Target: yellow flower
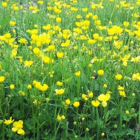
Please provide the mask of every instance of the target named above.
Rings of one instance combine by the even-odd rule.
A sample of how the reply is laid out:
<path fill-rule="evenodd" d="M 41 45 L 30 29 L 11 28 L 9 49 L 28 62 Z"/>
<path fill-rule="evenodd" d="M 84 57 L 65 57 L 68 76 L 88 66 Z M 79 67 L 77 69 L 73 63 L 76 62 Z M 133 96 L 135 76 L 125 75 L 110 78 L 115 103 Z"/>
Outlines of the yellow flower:
<path fill-rule="evenodd" d="M 94 33 L 93 36 L 94 39 L 97 40 L 99 39 L 99 34 L 98 33 Z"/>
<path fill-rule="evenodd" d="M 121 80 L 122 79 L 122 75 L 120 74 L 118 74 L 115 76 L 116 80 Z"/>
<path fill-rule="evenodd" d="M 106 88 L 107 88 L 107 84 L 104 84 L 103 87 Z"/>
<path fill-rule="evenodd" d="M 64 54 L 63 52 L 57 52 L 57 56 L 58 58 L 62 58 Z"/>
<path fill-rule="evenodd" d="M 13 123 L 14 119 L 13 121 L 11 116 L 9 120 L 5 120 L 4 123 L 4 124 L 8 125 L 12 123 Z"/>
<path fill-rule="evenodd" d="M 76 74 L 75 75 L 79 77 L 81 74 L 81 72 L 79 71 L 74 73 Z"/>
<path fill-rule="evenodd" d="M 70 40 L 66 40 L 66 42 L 61 44 L 62 47 L 68 47 L 70 43 Z"/>
<path fill-rule="evenodd" d="M 137 80 L 137 74 L 133 74 L 132 76 L 132 80 L 135 81 Z"/>
<path fill-rule="evenodd" d="M 101 136 L 104 137 L 105 135 L 104 131 L 102 134 L 101 132 Z"/>
<path fill-rule="evenodd" d="M 62 95 L 65 91 L 65 89 L 55 89 L 55 91 L 56 93 L 54 94 L 58 95 Z"/>
<path fill-rule="evenodd" d="M 59 18 L 56 18 L 56 21 L 57 23 L 61 22 L 61 18 L 57 17 Z"/>
<path fill-rule="evenodd" d="M 5 77 L 4 76 L 0 76 L 0 83 L 2 83 L 5 79 Z"/>
<path fill-rule="evenodd" d="M 93 97 L 93 92 L 89 91 L 91 92 L 88 92 L 88 97 L 91 98 Z"/>
<path fill-rule="evenodd" d="M 98 70 L 98 75 L 102 76 L 104 73 L 104 71 L 102 70 Z"/>
<path fill-rule="evenodd" d="M 15 26 L 16 22 L 14 21 L 10 21 L 10 26 Z"/>
<path fill-rule="evenodd" d="M 25 66 L 30 67 L 33 63 L 33 61 L 25 61 L 24 64 Z"/>
<path fill-rule="evenodd" d="M 43 1 L 38 1 L 37 3 L 42 5 L 43 3 Z"/>
<path fill-rule="evenodd" d="M 11 84 L 10 87 L 11 91 L 12 90 L 15 88 L 14 84 Z"/>
<path fill-rule="evenodd" d="M 22 44 L 26 44 L 27 42 L 28 41 L 24 38 L 22 38 L 19 40 L 17 41 L 20 42 Z"/>
<path fill-rule="evenodd" d="M 65 118 L 64 114 L 63 116 L 62 114 L 61 119 L 64 120 Z"/>
<path fill-rule="evenodd" d="M 125 111 L 127 115 L 128 113 L 129 115 L 129 111 L 128 110 Z"/>
<path fill-rule="evenodd" d="M 46 98 L 46 102 L 49 102 L 50 100 L 50 98 Z"/>
<path fill-rule="evenodd" d="M 94 101 L 93 99 L 92 102 L 91 102 L 94 107 L 98 107 L 100 104 L 101 103 L 97 100 Z"/>
<path fill-rule="evenodd" d="M 40 49 L 36 47 L 36 48 L 33 49 L 34 54 L 37 55 L 40 53 Z"/>
<path fill-rule="evenodd" d="M 119 91 L 120 95 L 120 96 L 125 97 L 126 97 L 125 91 Z"/>
<path fill-rule="evenodd" d="M 123 87 L 119 85 L 118 86 L 118 90 L 124 90 L 124 87 Z"/>
<path fill-rule="evenodd" d="M 64 84 L 62 82 L 58 81 L 57 80 L 57 84 L 56 82 L 57 86 L 62 86 Z"/>
<path fill-rule="evenodd" d="M 27 89 L 31 89 L 32 87 L 33 86 L 29 85 L 28 84 Z"/>
<path fill-rule="evenodd" d="M 17 50 L 15 49 L 13 49 L 11 55 L 11 57 L 15 57 L 17 54 Z"/>
<path fill-rule="evenodd" d="M 88 10 L 88 8 L 82 8 L 83 13 L 84 12 L 87 12 Z"/>
<path fill-rule="evenodd" d="M 65 102 L 67 105 L 70 105 L 70 99 L 66 99 Z"/>
<path fill-rule="evenodd" d="M 73 103 L 73 105 L 75 108 L 79 107 L 80 103 L 77 101 Z"/>
<path fill-rule="evenodd" d="M 57 117 L 57 121 L 61 121 L 61 119 L 62 119 L 60 115 L 58 113 Z"/>
<path fill-rule="evenodd" d="M 106 95 L 102 94 L 99 95 L 98 98 L 99 101 L 104 101 L 105 102 L 109 100 L 110 98 L 110 94 L 108 92 Z"/>
<path fill-rule="evenodd" d="M 22 130 L 23 126 L 23 121 L 21 120 L 17 121 L 16 120 L 13 124 L 13 126 L 12 131 L 15 132 L 16 132 L 21 135 L 25 135 L 25 133 L 23 129 Z"/>
<path fill-rule="evenodd" d="M 107 102 L 105 101 L 103 101 L 102 104 L 103 107 L 106 107 L 107 106 Z"/>
<path fill-rule="evenodd" d="M 43 91 L 47 91 L 48 87 L 49 88 L 47 84 L 43 84 L 43 86 L 40 86 L 40 90 Z"/>
<path fill-rule="evenodd" d="M 127 27 L 129 26 L 129 22 L 125 21 L 124 20 L 123 24 L 126 28 Z"/>
<path fill-rule="evenodd" d="M 2 6 L 5 7 L 7 7 L 7 3 L 6 2 L 2 2 Z"/>

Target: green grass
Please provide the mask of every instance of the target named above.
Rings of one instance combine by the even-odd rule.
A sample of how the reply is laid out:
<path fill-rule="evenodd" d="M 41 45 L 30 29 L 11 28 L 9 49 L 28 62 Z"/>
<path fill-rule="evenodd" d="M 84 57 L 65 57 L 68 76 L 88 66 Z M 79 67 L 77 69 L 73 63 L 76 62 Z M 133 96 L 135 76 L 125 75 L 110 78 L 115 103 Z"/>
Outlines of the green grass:
<path fill-rule="evenodd" d="M 86 140 L 134 140 L 140 140 L 140 134 L 135 124 L 140 124 L 140 66 L 140 49 L 139 45 L 140 39 L 140 0 L 131 1 L 115 0 L 93 0 L 77 0 L 68 0 L 36 1 L 9 0 L 6 3 L 0 2 L 0 94 L 0 140 L 10 139 L 27 140 L 67 140 L 71 139 Z"/>

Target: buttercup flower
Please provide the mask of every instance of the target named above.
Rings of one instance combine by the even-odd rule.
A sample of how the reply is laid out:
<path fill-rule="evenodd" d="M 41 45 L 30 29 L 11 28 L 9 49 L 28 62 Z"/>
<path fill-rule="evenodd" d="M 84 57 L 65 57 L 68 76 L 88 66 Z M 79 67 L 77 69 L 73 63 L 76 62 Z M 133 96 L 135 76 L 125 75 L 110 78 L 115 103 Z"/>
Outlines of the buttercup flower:
<path fill-rule="evenodd" d="M 80 71 L 76 72 L 75 73 L 75 74 L 78 78 L 81 74 L 81 72 Z"/>
<path fill-rule="evenodd" d="M 0 76 L 0 83 L 2 83 L 5 79 L 5 77 L 4 76 Z"/>
<path fill-rule="evenodd" d="M 70 99 L 66 99 L 65 102 L 67 105 L 70 105 Z"/>
<path fill-rule="evenodd" d="M 5 119 L 4 124 L 9 125 L 14 122 L 14 119 L 13 121 L 11 116 L 9 120 L 6 120 Z"/>
<path fill-rule="evenodd" d="M 98 70 L 98 75 L 102 76 L 104 73 L 104 71 L 102 70 Z"/>
<path fill-rule="evenodd" d="M 118 74 L 115 76 L 116 80 L 121 80 L 122 79 L 122 75 L 120 74 Z"/>
<path fill-rule="evenodd" d="M 75 108 L 79 107 L 80 103 L 77 101 L 73 103 L 73 105 Z"/>
<path fill-rule="evenodd" d="M 10 87 L 11 91 L 12 90 L 15 88 L 14 84 L 11 84 Z"/>
<path fill-rule="evenodd" d="M 101 103 L 97 100 L 94 101 L 93 99 L 92 102 L 91 102 L 94 107 L 98 107 L 100 104 Z"/>
<path fill-rule="evenodd" d="M 21 135 L 25 135 L 25 133 L 23 129 L 22 130 L 23 126 L 23 121 L 21 120 L 17 121 L 16 120 L 13 124 L 13 126 L 12 131 L 15 132 L 16 132 Z"/>

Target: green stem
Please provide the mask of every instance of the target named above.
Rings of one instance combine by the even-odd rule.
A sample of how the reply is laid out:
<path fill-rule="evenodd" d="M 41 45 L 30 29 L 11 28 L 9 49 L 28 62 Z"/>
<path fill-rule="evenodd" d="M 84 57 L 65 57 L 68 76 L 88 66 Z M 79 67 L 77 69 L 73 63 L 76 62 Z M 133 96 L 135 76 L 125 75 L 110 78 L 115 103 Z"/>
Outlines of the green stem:
<path fill-rule="evenodd" d="M 97 140 L 101 139 L 100 138 L 100 122 L 99 117 L 98 108 L 96 108 L 96 112 L 97 120 Z"/>

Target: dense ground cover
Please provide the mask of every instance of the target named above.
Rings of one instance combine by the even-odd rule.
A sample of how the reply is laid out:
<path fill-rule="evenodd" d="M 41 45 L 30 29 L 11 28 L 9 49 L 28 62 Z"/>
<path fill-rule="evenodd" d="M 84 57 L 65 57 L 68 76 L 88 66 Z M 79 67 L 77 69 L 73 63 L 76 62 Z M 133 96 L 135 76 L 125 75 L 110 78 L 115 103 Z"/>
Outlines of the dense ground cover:
<path fill-rule="evenodd" d="M 48 0 L 40 1 L 18 0 L 0 1 L 0 133 L 0 139 L 3 140 L 64 140 L 74 139 L 83 140 L 128 140 L 140 140 L 140 134 L 136 127 L 136 123 L 140 125 L 140 36 L 140 0 Z"/>

